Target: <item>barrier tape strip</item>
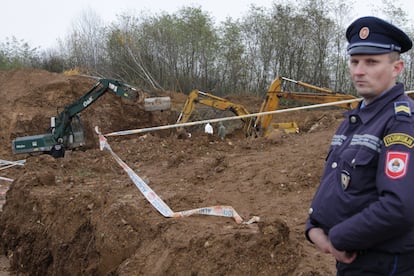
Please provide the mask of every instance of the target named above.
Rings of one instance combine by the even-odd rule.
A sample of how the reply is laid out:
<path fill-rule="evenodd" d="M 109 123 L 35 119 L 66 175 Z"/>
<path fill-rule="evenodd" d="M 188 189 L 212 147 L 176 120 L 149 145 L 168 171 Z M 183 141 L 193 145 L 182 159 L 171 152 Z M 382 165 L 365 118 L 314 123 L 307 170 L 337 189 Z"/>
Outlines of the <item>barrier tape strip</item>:
<path fill-rule="evenodd" d="M 18 166 L 23 166 L 26 160 L 11 161 L 3 160 L 0 159 L 0 170 L 2 170 L 15 166 L 20 165 Z"/>
<path fill-rule="evenodd" d="M 356 98 L 354 99 L 342 100 L 340 101 L 310 105 L 290 108 L 270 111 L 261 112 L 249 114 L 219 118 L 196 121 L 192 122 L 178 123 L 171 125 L 167 125 L 152 127 L 137 129 L 118 131 L 105 134 L 103 135 L 107 137 L 114 136 L 121 136 L 125 135 L 138 134 L 146 132 L 169 129 L 173 128 L 186 127 L 203 124 L 220 122 L 254 117 L 266 115 L 276 114 L 295 111 L 311 109 L 322 107 L 333 106 L 341 104 L 353 103 L 362 100 L 362 98 Z M 410 94 L 414 93 L 414 89 L 409 91 L 405 91 L 406 94 Z"/>
<path fill-rule="evenodd" d="M 13 182 L 15 180 L 8 178 L 4 177 L 0 177 L 0 180 L 9 181 L 9 182 Z"/>
<path fill-rule="evenodd" d="M 0 159 L 0 170 L 3 170 L 17 165 L 22 166 L 23 166 L 26 161 L 26 160 L 11 161 L 5 160 Z M 12 182 L 15 180 L 10 178 L 0 176 L 0 182 L 1 180 L 5 181 Z M 5 194 L 5 191 L 4 190 L 1 194 L 4 192 Z"/>
<path fill-rule="evenodd" d="M 256 216 L 252 217 L 249 221 L 245 222 L 244 223 L 242 218 L 235 210 L 232 206 L 213 206 L 177 212 L 172 211 L 168 205 L 146 184 L 144 180 L 139 177 L 111 148 L 105 137 L 99 132 L 98 127 L 95 127 L 95 131 L 99 136 L 100 149 L 101 151 L 105 149 L 109 151 L 112 156 L 128 175 L 133 182 L 140 191 L 156 210 L 161 213 L 164 217 L 177 218 L 187 217 L 195 214 L 204 215 L 210 215 L 217 216 L 230 217 L 234 219 L 238 223 L 249 224 L 260 221 L 260 218 Z"/>
<path fill-rule="evenodd" d="M 0 165 L 0 170 L 2 170 L 10 168 L 16 166 L 14 165 L 2 165 L 1 167 Z"/>
<path fill-rule="evenodd" d="M 214 123 L 233 120 L 237 120 L 246 118 L 250 118 L 259 116 L 275 114 L 296 111 L 300 110 L 316 108 L 336 105 L 356 102 L 361 100 L 363 98 L 357 98 L 355 99 L 345 100 L 327 103 L 296 107 L 285 109 L 275 110 L 242 115 L 210 119 L 190 122 L 171 124 L 173 125 L 167 125 L 152 127 L 137 129 L 118 131 L 105 134 L 103 135 L 107 137 L 114 136 L 119 136 L 135 134 L 159 130 L 164 130 L 173 128 L 186 127 L 203 124 L 210 123 Z"/>
<path fill-rule="evenodd" d="M 4 160 L 0 159 L 0 165 L 19 165 L 23 166 L 26 161 L 25 159 L 21 160 L 13 161 Z"/>

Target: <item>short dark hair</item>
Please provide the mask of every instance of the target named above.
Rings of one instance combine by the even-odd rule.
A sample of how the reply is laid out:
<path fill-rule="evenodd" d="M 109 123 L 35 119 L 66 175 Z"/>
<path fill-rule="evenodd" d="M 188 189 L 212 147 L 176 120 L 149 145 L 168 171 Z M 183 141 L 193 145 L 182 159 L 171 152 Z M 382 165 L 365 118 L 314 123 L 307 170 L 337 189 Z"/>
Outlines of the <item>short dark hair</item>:
<path fill-rule="evenodd" d="M 393 62 L 400 60 L 400 53 L 398 52 L 394 52 L 396 51 L 389 53 L 390 61 Z"/>

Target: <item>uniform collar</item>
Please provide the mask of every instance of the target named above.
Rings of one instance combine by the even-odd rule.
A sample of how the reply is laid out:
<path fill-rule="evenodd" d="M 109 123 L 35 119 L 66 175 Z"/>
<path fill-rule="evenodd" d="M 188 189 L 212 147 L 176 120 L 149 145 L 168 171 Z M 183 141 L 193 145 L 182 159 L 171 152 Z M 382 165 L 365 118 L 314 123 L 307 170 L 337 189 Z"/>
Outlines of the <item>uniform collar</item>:
<path fill-rule="evenodd" d="M 360 118 L 362 123 L 365 124 L 374 117 L 380 112 L 383 111 L 384 106 L 388 103 L 392 101 L 404 93 L 404 84 L 400 83 L 395 84 L 390 90 L 386 91 L 376 98 L 369 104 L 362 109 L 360 109 L 361 104 L 356 108 L 347 112 L 346 114 L 348 117 L 352 115 L 356 115 Z"/>

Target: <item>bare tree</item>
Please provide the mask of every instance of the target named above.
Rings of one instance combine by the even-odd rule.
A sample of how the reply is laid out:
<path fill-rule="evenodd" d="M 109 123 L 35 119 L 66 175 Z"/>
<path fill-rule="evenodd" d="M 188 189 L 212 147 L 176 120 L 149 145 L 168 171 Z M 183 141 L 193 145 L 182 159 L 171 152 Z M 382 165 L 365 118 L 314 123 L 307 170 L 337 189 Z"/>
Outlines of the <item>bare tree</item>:
<path fill-rule="evenodd" d="M 84 67 L 94 72 L 98 72 L 100 67 L 105 62 L 105 27 L 102 20 L 95 12 L 90 9 L 88 9 L 81 14 L 74 24 L 71 32 L 66 39 L 66 45 L 69 58 L 74 66 Z"/>

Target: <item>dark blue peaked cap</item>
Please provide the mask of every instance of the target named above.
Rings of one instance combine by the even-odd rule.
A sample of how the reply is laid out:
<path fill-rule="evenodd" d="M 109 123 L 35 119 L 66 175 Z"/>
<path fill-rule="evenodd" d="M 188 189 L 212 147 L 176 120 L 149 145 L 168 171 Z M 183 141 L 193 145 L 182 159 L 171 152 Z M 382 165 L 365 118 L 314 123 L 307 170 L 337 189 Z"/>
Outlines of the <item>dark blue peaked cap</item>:
<path fill-rule="evenodd" d="M 349 43 L 347 50 L 349 55 L 358 55 L 383 54 L 395 51 L 400 53 L 404 53 L 412 48 L 412 40 L 401 30 L 395 26 L 377 17 L 368 16 L 366 17 L 362 17 L 354 21 L 346 30 L 346 37 Z"/>

